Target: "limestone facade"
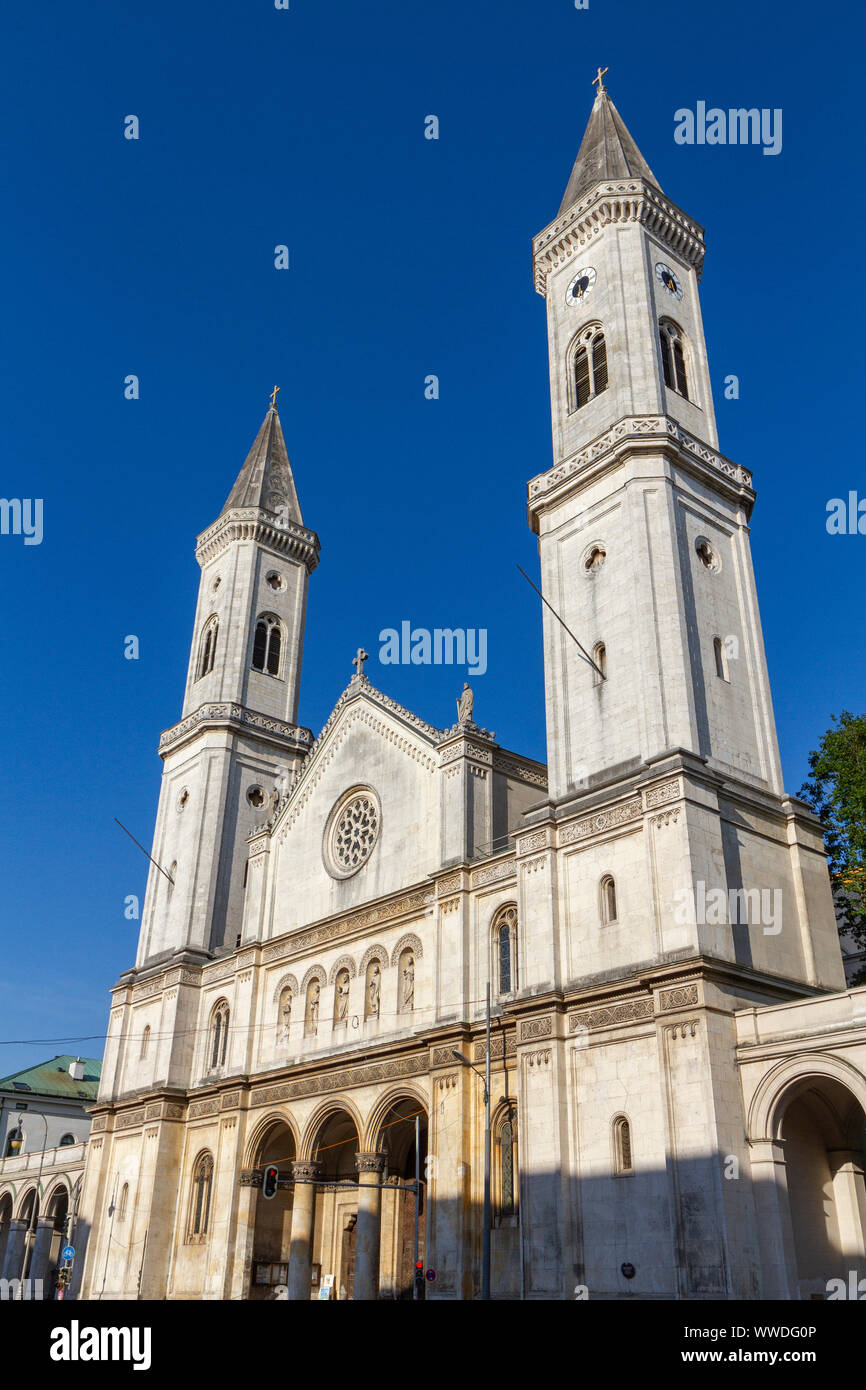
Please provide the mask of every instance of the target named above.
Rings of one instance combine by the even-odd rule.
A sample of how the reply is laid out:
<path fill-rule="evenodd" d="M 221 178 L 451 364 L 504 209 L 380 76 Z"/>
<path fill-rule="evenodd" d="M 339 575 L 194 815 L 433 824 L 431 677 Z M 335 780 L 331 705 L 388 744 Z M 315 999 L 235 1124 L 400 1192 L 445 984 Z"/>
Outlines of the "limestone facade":
<path fill-rule="evenodd" d="M 153 856 L 172 873 L 151 872 L 137 963 L 114 987 L 101 1087 L 90 1139 L 83 1210 L 91 1231 L 83 1297 L 261 1299 L 286 1282 L 292 1299 L 411 1297 L 419 1168 L 418 1239 L 428 1298 L 467 1299 L 480 1294 L 485 1118 L 479 1074 L 485 1059 L 485 989 L 492 988 L 492 1293 L 494 1298 L 825 1298 L 831 1279 L 866 1274 L 863 1150 L 866 1097 L 866 990 L 846 990 L 820 830 L 809 810 L 784 791 L 749 545 L 752 474 L 719 454 L 698 290 L 704 231 L 661 192 L 604 91 L 599 94 L 560 215 L 534 242 L 535 284 L 548 303 L 554 462 L 528 484 L 528 518 L 539 539 L 543 591 L 558 615 L 543 614 L 549 770 L 501 746 L 474 723 L 438 730 L 375 689 L 358 667 L 317 741 L 296 723 L 306 581 L 318 557 L 318 538 L 303 525 L 276 410 L 270 410 L 222 516 L 200 539 L 201 587 L 183 720 L 161 740 L 165 766 Z M 269 1167 L 276 1168 L 274 1196 L 263 1195 Z"/>

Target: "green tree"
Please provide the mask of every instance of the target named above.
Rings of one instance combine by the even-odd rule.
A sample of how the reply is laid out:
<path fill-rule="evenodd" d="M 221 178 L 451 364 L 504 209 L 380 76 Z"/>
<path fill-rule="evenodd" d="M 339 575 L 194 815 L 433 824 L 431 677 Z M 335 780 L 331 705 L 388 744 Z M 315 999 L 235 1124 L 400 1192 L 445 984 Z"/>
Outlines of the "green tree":
<path fill-rule="evenodd" d="M 840 933 L 847 932 L 859 948 L 866 948 L 866 715 L 855 716 L 844 710 L 840 716 L 832 716 L 833 725 L 823 736 L 817 749 L 809 754 L 810 775 L 798 794 L 817 812 L 822 822 Z M 855 983 L 866 983 L 865 964 L 860 970 Z"/>

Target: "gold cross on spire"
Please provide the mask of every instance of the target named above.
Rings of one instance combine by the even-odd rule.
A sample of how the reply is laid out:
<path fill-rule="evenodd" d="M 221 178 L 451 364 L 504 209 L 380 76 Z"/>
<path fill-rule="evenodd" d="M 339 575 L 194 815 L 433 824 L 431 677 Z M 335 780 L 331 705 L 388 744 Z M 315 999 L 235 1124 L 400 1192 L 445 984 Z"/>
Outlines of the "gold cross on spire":
<path fill-rule="evenodd" d="M 276 397 L 278 392 L 281 388 L 275 385 L 271 394 L 270 399 L 271 408 L 275 410 L 277 409 Z"/>
<path fill-rule="evenodd" d="M 603 69 L 598 66 L 597 75 L 592 81 L 592 85 L 598 84 L 598 94 L 606 90 L 603 83 L 603 78 L 610 68 L 606 67 Z"/>

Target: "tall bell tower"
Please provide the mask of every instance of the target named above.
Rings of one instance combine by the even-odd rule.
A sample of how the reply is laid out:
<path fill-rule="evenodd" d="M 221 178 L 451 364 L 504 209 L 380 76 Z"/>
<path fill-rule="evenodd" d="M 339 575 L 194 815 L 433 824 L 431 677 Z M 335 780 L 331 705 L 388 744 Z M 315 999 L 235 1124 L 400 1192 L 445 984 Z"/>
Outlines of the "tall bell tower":
<path fill-rule="evenodd" d="M 838 989 L 841 967 L 820 831 L 805 807 L 785 796 L 750 548 L 749 525 L 755 497 L 750 472 L 719 452 L 699 293 L 705 246 L 703 228 L 664 193 L 601 82 L 557 218 L 533 240 L 534 285 L 547 304 L 553 450 L 553 466 L 528 484 L 528 521 L 538 537 L 543 594 L 544 654 L 550 804 L 546 813 L 559 821 L 586 808 L 600 813 L 580 831 L 591 851 L 567 858 L 573 878 L 558 956 L 536 951 L 537 987 L 563 973 L 566 979 L 702 951 L 788 978 Z M 700 918 L 709 889 L 728 894 L 755 891 L 779 906 L 780 922 L 706 923 Z M 663 815 L 666 838 L 621 833 L 615 828 L 674 792 L 686 799 L 680 810 Z M 557 939 L 546 905 L 538 900 L 537 942 Z M 592 839 L 607 824 L 612 837 Z"/>
<path fill-rule="evenodd" d="M 721 770 L 774 793 L 782 791 L 779 756 L 752 569 L 748 525 L 754 499 L 749 472 L 720 456 L 699 296 L 704 250 L 704 230 L 665 195 L 601 84 L 558 216 L 534 241 L 535 286 L 547 301 L 554 467 L 529 483 L 529 521 L 539 535 L 544 595 L 604 671 L 597 674 L 552 615 L 545 613 L 549 759 L 552 795 L 557 798 L 672 747 L 688 749 Z"/>
<path fill-rule="evenodd" d="M 154 865 L 149 874 L 136 966 L 140 968 L 175 958 L 201 960 L 235 944 L 241 921 L 248 834 L 270 815 L 275 797 L 302 760 L 312 740 L 308 730 L 296 726 L 308 580 L 318 561 L 319 538 L 304 526 L 278 412 L 272 402 L 219 518 L 198 537 L 196 553 L 201 575 L 181 721 L 161 736 L 159 748 L 164 766 L 153 848 Z"/>

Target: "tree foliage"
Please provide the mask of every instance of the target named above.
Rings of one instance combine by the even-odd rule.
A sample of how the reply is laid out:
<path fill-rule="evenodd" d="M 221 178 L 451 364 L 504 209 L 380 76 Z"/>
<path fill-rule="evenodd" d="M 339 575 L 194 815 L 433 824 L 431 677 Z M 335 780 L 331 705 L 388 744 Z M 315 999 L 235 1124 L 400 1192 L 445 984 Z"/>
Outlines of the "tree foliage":
<path fill-rule="evenodd" d="M 817 749 L 809 754 L 810 775 L 798 794 L 818 813 L 822 822 L 840 933 L 847 933 L 859 948 L 866 948 L 866 715 L 855 716 L 844 710 L 840 716 L 832 716 L 833 726 L 825 732 Z M 866 983 L 865 965 L 859 972 L 857 983 Z"/>

